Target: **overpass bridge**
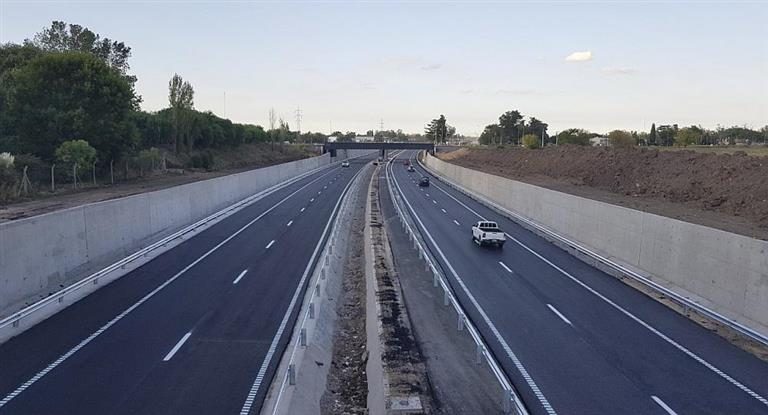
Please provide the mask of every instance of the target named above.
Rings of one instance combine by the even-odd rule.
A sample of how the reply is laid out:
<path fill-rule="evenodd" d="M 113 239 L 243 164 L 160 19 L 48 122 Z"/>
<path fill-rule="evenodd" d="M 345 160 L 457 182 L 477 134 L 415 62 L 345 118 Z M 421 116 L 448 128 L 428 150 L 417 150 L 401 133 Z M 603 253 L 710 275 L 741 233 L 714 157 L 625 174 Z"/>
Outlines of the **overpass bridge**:
<path fill-rule="evenodd" d="M 426 150 L 434 154 L 435 145 L 431 142 L 330 142 L 323 145 L 323 153 L 329 152 L 332 158 L 336 156 L 336 151 L 342 149 L 367 150 L 380 150 L 382 157 L 385 155 L 387 150 Z"/>

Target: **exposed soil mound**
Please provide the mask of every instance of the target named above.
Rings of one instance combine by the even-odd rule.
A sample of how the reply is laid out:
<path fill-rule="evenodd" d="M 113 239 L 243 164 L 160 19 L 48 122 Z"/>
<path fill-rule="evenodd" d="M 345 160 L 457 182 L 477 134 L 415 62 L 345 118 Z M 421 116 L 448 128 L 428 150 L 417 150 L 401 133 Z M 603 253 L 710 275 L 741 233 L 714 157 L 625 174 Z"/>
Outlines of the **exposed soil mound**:
<path fill-rule="evenodd" d="M 580 191 L 571 192 L 561 184 L 567 184 L 574 188 L 588 187 L 647 202 L 660 201 L 655 205 L 646 203 L 640 207 L 632 203 L 619 203 L 673 217 L 682 216 L 674 213 L 666 214 L 664 207 L 675 203 L 689 209 L 720 213 L 721 223 L 712 223 L 713 215 L 707 215 L 706 225 L 763 238 L 768 234 L 768 157 L 747 155 L 740 152 L 733 154 L 712 154 L 689 151 L 664 152 L 653 149 L 617 149 L 565 145 L 537 150 L 528 150 L 519 148 L 501 149 L 465 149 L 439 155 L 445 160 L 462 166 L 589 197 Z M 727 217 L 737 219 L 741 226 L 729 226 L 734 222 Z M 687 220 L 700 214 L 684 215 Z M 546 179 L 553 179 L 561 185 L 550 181 Z"/>

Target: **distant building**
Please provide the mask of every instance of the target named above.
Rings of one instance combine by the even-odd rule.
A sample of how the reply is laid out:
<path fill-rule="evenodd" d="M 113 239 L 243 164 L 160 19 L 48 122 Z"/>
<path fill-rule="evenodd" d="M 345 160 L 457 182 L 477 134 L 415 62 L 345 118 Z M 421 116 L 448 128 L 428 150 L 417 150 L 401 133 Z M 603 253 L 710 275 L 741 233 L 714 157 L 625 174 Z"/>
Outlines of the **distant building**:
<path fill-rule="evenodd" d="M 373 136 L 364 135 L 362 136 L 359 135 L 355 137 L 355 141 L 358 142 L 372 142 L 374 138 Z"/>
<path fill-rule="evenodd" d="M 607 136 L 597 136 L 590 138 L 590 143 L 591 141 L 592 146 L 607 146 L 609 145 Z"/>
<path fill-rule="evenodd" d="M 339 137 L 337 136 L 328 136 L 327 138 L 327 142 L 335 142 L 337 141 Z"/>

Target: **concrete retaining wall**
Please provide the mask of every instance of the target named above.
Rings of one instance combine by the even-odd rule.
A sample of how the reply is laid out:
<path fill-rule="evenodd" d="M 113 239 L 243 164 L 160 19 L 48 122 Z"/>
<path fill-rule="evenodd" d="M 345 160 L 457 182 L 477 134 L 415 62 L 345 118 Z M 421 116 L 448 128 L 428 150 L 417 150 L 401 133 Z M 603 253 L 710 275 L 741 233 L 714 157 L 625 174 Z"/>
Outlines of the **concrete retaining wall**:
<path fill-rule="evenodd" d="M 221 209 L 278 183 L 330 163 L 330 156 L 326 155 L 291 162 L 123 198 L 90 204 L 10 222 L 0 224 L 0 313 L 11 312 L 25 304 L 42 298 L 81 277 L 86 273 L 100 268 Z"/>
<path fill-rule="evenodd" d="M 669 288 L 760 332 L 768 334 L 768 242 L 674 219 L 559 192 L 462 167 L 428 156 L 424 159 L 428 166 L 446 177 L 496 203 L 585 246 L 612 260 L 637 270 Z"/>

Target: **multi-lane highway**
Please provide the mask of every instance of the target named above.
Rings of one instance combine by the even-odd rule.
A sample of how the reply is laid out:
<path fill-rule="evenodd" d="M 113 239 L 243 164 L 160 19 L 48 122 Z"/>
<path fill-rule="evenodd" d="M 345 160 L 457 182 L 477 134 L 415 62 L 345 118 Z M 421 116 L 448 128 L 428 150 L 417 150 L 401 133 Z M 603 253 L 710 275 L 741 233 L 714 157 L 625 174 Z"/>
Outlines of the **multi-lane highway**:
<path fill-rule="evenodd" d="M 494 354 L 522 395 L 531 412 L 537 414 L 768 414 L 768 364 L 747 353 L 614 278 L 582 262 L 541 238 L 442 182 L 417 165 L 416 172 L 408 172 L 403 164 L 405 158 L 414 159 L 415 152 L 405 152 L 388 166 L 390 185 L 401 194 L 410 213 L 465 309 L 479 328 Z M 508 240 L 503 249 L 481 249 L 471 239 L 470 224 L 480 220 L 494 220 L 506 231 Z M 428 187 L 419 187 L 417 181 L 421 176 L 430 176 L 433 183 Z"/>
<path fill-rule="evenodd" d="M 334 165 L 277 190 L 20 335 L 0 346 L 0 414 L 216 414 L 257 413 L 290 333 L 305 288 L 302 283 L 317 259 L 317 248 L 327 235 L 324 231 L 347 185 L 370 159 L 352 160 L 350 169 Z"/>

